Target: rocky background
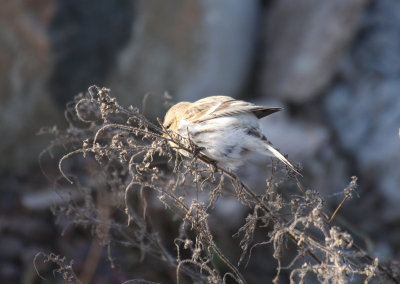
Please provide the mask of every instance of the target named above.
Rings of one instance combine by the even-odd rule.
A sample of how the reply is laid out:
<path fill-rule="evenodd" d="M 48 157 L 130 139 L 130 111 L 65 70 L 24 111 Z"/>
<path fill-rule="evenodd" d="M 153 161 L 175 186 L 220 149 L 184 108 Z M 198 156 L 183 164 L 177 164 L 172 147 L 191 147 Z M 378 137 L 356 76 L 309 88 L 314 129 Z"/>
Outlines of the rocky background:
<path fill-rule="evenodd" d="M 70 230 L 61 238 L 62 225 L 55 223 L 50 207 L 55 198 L 51 183 L 43 175 L 38 165 L 38 155 L 49 144 L 49 137 L 36 136 L 41 126 L 63 125 L 63 113 L 67 102 L 93 84 L 109 87 L 122 104 L 140 106 L 149 117 L 162 117 L 164 110 L 160 102 L 166 91 L 176 100 L 194 100 L 210 95 L 223 94 L 263 104 L 282 106 L 285 110 L 261 121 L 265 132 L 272 142 L 289 155 L 289 160 L 302 164 L 304 176 L 303 182 L 310 188 L 318 190 L 334 207 L 340 199 L 339 194 L 354 174 L 360 179 L 359 197 L 347 203 L 341 213 L 342 220 L 363 243 L 371 254 L 385 260 L 400 258 L 400 90 L 400 2 L 396 0 L 278 0 L 240 1 L 184 0 L 164 1 L 148 0 L 92 1 L 70 0 L 23 0 L 19 1 L 2 1 L 0 11 L 0 144 L 0 164 L 0 283 L 38 283 L 39 279 L 32 265 L 33 256 L 39 251 L 58 252 L 72 259 L 85 259 L 90 243 L 90 235 L 82 230 Z M 91 283 L 119 283 L 132 278 L 145 278 L 150 272 L 144 262 L 132 273 L 111 269 L 105 260 L 91 279 Z M 253 177 L 262 176 L 262 161 L 256 160 L 240 173 L 251 180 L 253 186 L 262 186 L 264 179 L 258 180 Z M 174 272 L 159 270 L 155 281 L 174 278 Z"/>

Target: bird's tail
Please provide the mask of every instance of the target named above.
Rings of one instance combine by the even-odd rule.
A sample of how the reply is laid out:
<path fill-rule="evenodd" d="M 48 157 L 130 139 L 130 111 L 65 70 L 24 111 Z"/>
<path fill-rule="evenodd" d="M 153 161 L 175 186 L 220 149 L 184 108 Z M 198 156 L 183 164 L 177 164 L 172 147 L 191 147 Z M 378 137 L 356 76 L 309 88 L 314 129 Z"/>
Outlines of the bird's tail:
<path fill-rule="evenodd" d="M 270 152 L 277 158 L 287 166 L 298 174 L 301 175 L 287 159 L 277 150 L 273 147 L 267 143 L 264 143 L 268 151 Z"/>

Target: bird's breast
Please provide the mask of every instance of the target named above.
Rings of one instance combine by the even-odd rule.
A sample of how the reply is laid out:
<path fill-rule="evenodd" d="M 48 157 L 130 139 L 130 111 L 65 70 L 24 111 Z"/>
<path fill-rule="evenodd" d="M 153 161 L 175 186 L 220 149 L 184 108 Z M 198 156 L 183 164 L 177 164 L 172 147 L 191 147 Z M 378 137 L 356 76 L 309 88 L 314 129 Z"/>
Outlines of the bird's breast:
<path fill-rule="evenodd" d="M 231 168 L 234 168 L 243 161 L 243 156 L 252 151 L 248 140 L 253 138 L 247 134 L 249 129 L 259 127 L 258 120 L 253 114 L 246 114 L 244 115 L 238 115 L 215 118 L 199 122 L 181 121 L 179 128 L 179 134 L 190 139 L 198 146 L 204 149 L 203 153 L 209 157 Z"/>

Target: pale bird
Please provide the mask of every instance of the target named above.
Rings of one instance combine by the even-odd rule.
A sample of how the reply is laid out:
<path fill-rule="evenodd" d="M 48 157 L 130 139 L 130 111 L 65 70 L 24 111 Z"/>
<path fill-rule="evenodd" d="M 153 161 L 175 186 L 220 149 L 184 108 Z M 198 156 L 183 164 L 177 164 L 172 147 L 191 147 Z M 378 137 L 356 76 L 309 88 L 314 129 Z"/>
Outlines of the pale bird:
<path fill-rule="evenodd" d="M 291 169 L 298 173 L 291 163 L 277 150 L 273 146 L 262 133 L 259 124 L 259 119 L 281 110 L 279 107 L 273 107 L 259 106 L 241 100 L 237 100 L 227 96 L 210 96 L 192 103 L 188 102 L 181 102 L 176 104 L 169 109 L 165 116 L 163 124 L 165 128 L 191 140 L 201 151 L 204 155 L 217 162 L 220 166 L 229 168 L 233 170 L 240 166 L 252 152 L 260 153 L 277 158 Z"/>

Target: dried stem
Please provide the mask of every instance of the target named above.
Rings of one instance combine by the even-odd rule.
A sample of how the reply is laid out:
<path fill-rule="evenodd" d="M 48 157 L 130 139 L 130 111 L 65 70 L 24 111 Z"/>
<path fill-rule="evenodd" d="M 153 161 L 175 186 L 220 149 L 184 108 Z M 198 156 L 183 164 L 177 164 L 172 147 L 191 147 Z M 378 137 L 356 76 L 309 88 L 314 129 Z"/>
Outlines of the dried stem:
<path fill-rule="evenodd" d="M 346 201 L 350 199 L 356 186 L 356 177 L 345 190 L 345 196 L 330 218 L 324 214 L 323 201 L 317 192 L 304 189 L 296 176 L 292 176 L 283 167 L 275 169 L 267 184 L 265 192 L 258 195 L 238 178 L 232 171 L 223 168 L 203 154 L 200 149 L 189 140 L 167 130 L 150 122 L 135 108 L 124 109 L 109 94 L 109 89 L 94 87 L 89 88 L 89 93 L 77 98 L 72 111 L 68 112 L 70 127 L 66 132 L 55 132 L 58 141 L 72 146 L 72 150 L 59 161 L 60 172 L 69 182 L 81 180 L 83 174 L 78 172 L 66 173 L 63 166 L 65 161 L 81 155 L 94 158 L 100 166 L 103 179 L 86 179 L 86 184 L 75 184 L 83 192 L 85 202 L 81 204 L 70 204 L 65 208 L 60 208 L 58 214 L 63 214 L 73 219 L 75 223 L 100 228 L 99 223 L 109 224 L 101 239 L 108 238 L 109 242 L 137 248 L 143 259 L 147 253 L 164 261 L 168 267 L 174 267 L 178 283 L 181 273 L 195 281 L 214 283 L 225 283 L 229 277 L 240 283 L 246 283 L 246 279 L 239 269 L 215 243 L 209 220 L 217 198 L 223 199 L 222 193 L 235 197 L 240 203 L 248 207 L 252 213 L 246 218 L 245 223 L 235 236 L 239 237 L 244 234 L 240 244 L 242 251 L 239 264 L 247 252 L 250 259 L 252 249 L 264 245 L 272 245 L 274 252 L 272 256 L 278 263 L 276 276 L 274 282 L 278 281 L 283 254 L 293 256 L 286 269 L 292 269 L 289 279 L 303 281 L 308 273 L 314 273 L 319 280 L 331 283 L 345 283 L 357 275 L 362 275 L 367 282 L 374 277 L 380 277 L 379 270 L 395 284 L 399 281 L 354 243 L 350 234 L 331 224 Z M 177 256 L 172 255 L 162 242 L 149 221 L 159 209 L 152 208 L 154 201 L 148 202 L 147 198 L 157 198 L 175 217 L 181 219 L 181 229 L 175 243 Z M 123 207 L 127 223 L 122 223 L 109 214 L 106 221 L 91 194 L 106 192 L 111 211 Z M 284 198 L 277 192 L 274 184 L 284 184 L 288 181 L 294 182 L 302 194 Z M 254 244 L 253 235 L 266 226 L 272 228 L 264 240 Z M 215 262 L 215 255 L 227 266 L 228 271 L 222 276 Z M 297 248 L 297 253 L 289 252 L 285 243 L 289 239 Z M 224 176 L 231 182 L 232 190 L 225 181 Z M 86 123 L 85 127 L 77 126 L 75 122 Z M 277 173 L 285 173 L 283 178 Z M 302 256 L 308 255 L 311 259 Z"/>

